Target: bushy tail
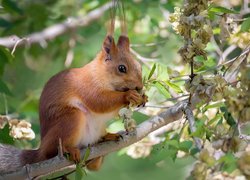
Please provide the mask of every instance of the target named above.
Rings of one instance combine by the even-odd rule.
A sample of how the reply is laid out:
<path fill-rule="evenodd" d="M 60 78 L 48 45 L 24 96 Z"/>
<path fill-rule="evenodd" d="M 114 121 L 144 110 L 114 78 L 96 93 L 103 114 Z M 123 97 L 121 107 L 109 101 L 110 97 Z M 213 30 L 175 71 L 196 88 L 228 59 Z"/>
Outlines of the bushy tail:
<path fill-rule="evenodd" d="M 9 172 L 13 171 L 21 167 L 22 167 L 21 156 L 22 151 L 12 146 L 6 145 L 4 145 L 0 144 L 0 174 L 1 174 L 8 171 Z"/>
<path fill-rule="evenodd" d="M 22 167 L 26 164 L 31 164 L 39 161 L 39 150 L 21 150 L 9 145 L 6 145 L 0 144 L 0 174 L 14 171 Z"/>

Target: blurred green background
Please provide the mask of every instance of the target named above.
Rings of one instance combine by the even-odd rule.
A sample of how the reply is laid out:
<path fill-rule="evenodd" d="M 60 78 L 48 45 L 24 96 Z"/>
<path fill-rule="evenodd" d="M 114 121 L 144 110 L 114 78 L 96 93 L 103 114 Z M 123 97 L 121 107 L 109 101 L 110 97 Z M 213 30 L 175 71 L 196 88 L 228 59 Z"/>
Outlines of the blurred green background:
<path fill-rule="evenodd" d="M 44 85 L 49 79 L 53 75 L 65 69 L 83 66 L 94 58 L 97 53 L 101 50 L 103 40 L 106 34 L 106 25 L 110 17 L 109 11 L 106 11 L 103 16 L 83 27 L 78 27 L 50 40 L 43 41 L 35 44 L 29 44 L 28 42 L 12 51 L 13 47 L 9 49 L 0 46 L 0 115 L 11 118 L 24 119 L 32 124 L 32 128 L 35 133 L 35 139 L 31 140 L 14 140 L 9 134 L 9 128 L 7 124 L 0 132 L 0 143 L 5 143 L 14 145 L 20 148 L 38 148 L 40 140 L 38 110 L 39 98 Z M 143 66 L 143 76 L 147 78 L 154 63 L 157 62 L 155 74 L 157 74 L 157 78 L 170 81 L 170 74 L 175 73 L 174 71 L 178 71 L 180 79 L 175 81 L 166 88 L 159 83 L 153 83 L 156 87 L 149 88 L 147 93 L 151 104 L 156 104 L 160 102 L 165 102 L 174 95 L 182 95 L 184 88 L 178 85 L 183 85 L 189 71 L 189 66 L 184 66 L 177 52 L 183 44 L 183 40 L 174 32 L 168 19 L 170 13 L 174 13 L 174 7 L 179 7 L 183 4 L 183 0 L 124 0 L 127 24 L 128 24 L 128 34 L 134 54 L 140 61 L 144 61 Z M 105 0 L 0 0 L 1 4 L 0 9 L 0 38 L 15 35 L 21 38 L 26 36 L 35 32 L 39 32 L 55 24 L 70 20 L 76 17 L 83 17 L 90 12 L 99 8 L 109 1 Z M 158 150 L 153 150 L 151 156 L 140 159 L 133 159 L 121 151 L 112 153 L 105 157 L 104 165 L 99 172 L 87 172 L 87 176 L 83 178 L 88 180 L 111 179 L 143 179 L 148 180 L 155 179 L 159 180 L 164 179 L 170 180 L 173 179 L 180 180 L 185 179 L 189 176 L 194 160 L 191 155 L 183 158 L 177 158 L 174 162 L 177 152 L 176 148 L 173 153 L 164 149 Z M 203 68 L 215 67 L 218 59 L 218 54 L 215 53 L 216 46 L 210 42 L 206 50 L 209 51 L 208 61 L 204 62 Z M 114 121 L 109 128 L 113 131 L 121 130 L 122 126 L 121 121 Z M 140 114 L 136 119 L 138 123 L 148 119 Z M 120 33 L 118 22 L 115 34 L 116 40 Z M 229 57 L 239 54 L 240 50 L 236 49 Z M 157 113 L 157 108 L 148 114 L 149 116 Z M 233 5 L 239 9 L 240 5 L 235 0 Z M 218 36 L 219 28 L 213 30 Z M 74 180 L 74 173 L 69 177 Z M 230 0 L 231 4 L 234 0 Z"/>
<path fill-rule="evenodd" d="M 80 27 L 48 41 L 30 45 L 28 43 L 16 49 L 12 57 L 6 60 L 1 66 L 3 72 L 0 76 L 0 80 L 6 84 L 12 95 L 8 96 L 0 95 L 0 114 L 8 114 L 19 119 L 24 119 L 30 122 L 36 135 L 35 139 L 30 141 L 24 140 L 14 140 L 8 135 L 9 131 L 8 126 L 0 131 L 0 142 L 12 144 L 20 148 L 36 148 L 39 144 L 39 132 L 38 105 L 40 94 L 44 85 L 50 77 L 63 69 L 82 66 L 93 59 L 102 46 L 102 42 L 106 34 L 106 29 L 105 25 L 109 19 L 109 11 L 106 11 L 103 16 L 92 22 L 87 27 Z M 129 37 L 134 50 L 145 57 L 155 59 L 161 64 L 164 69 L 168 67 L 174 66 L 179 63 L 179 57 L 176 53 L 181 43 L 180 38 L 174 34 L 169 22 L 167 18 L 169 13 L 174 11 L 174 7 L 181 4 L 181 1 L 143 0 L 128 0 L 124 2 L 128 27 Z M 71 17 L 83 16 L 91 11 L 100 7 L 107 3 L 107 0 L 24 0 L 20 1 L 8 0 L 2 0 L 2 6 L 0 20 L 0 36 L 3 37 L 11 35 L 16 35 L 21 38 L 32 33 L 41 31 L 45 28 L 64 21 Z M 86 179 L 153 179 L 182 179 L 189 174 L 188 170 L 193 161 L 193 158 L 185 159 L 179 159 L 174 163 L 171 159 L 165 158 L 161 159 L 152 157 L 143 159 L 135 160 L 125 155 L 119 155 L 115 152 L 106 157 L 102 169 L 98 172 L 88 172 Z M 73 53 L 72 61 L 67 68 L 65 63 L 68 53 Z M 115 37 L 117 38 L 120 32 L 118 24 Z M 144 75 L 151 69 L 144 66 Z M 148 43 L 156 43 L 152 46 L 144 46 Z"/>
<path fill-rule="evenodd" d="M 87 176 L 83 178 L 89 180 L 117 179 L 122 180 L 126 180 L 130 179 L 132 180 L 141 179 L 150 180 L 154 179 L 159 180 L 179 180 L 186 179 L 191 170 L 191 167 L 193 163 L 194 159 L 190 158 L 177 159 L 174 163 L 171 158 L 161 157 L 164 159 L 158 162 L 154 161 L 154 157 L 151 157 L 143 159 L 135 160 L 125 155 L 121 156 L 117 156 L 114 152 L 105 158 L 104 164 L 100 171 L 96 172 L 91 172 L 87 173 Z"/>
<path fill-rule="evenodd" d="M 19 119 L 25 119 L 32 123 L 32 128 L 36 134 L 36 139 L 31 142 L 13 142 L 19 146 L 30 147 L 36 147 L 39 142 L 38 103 L 41 92 L 44 85 L 51 76 L 67 68 L 78 67 L 82 66 L 92 60 L 101 49 L 103 40 L 106 34 L 106 29 L 105 25 L 110 17 L 108 10 L 98 20 L 91 22 L 87 27 L 79 27 L 71 31 L 50 40 L 36 44 L 29 45 L 29 43 L 17 48 L 12 56 L 2 57 L 0 80 L 7 86 L 12 95 L 0 95 L 0 115 L 8 114 Z M 138 53 L 143 54 L 143 56 L 158 61 L 162 66 L 163 72 L 168 67 L 173 67 L 180 63 L 180 59 L 176 52 L 181 44 L 181 40 L 178 36 L 174 34 L 169 22 L 164 15 L 174 10 L 174 6 L 180 5 L 181 1 L 153 1 L 127 0 L 125 4 L 126 15 L 130 40 L 132 45 L 140 45 L 132 48 Z M 0 21 L 0 37 L 15 35 L 21 38 L 34 32 L 38 32 L 52 25 L 65 21 L 71 17 L 83 16 L 95 9 L 99 8 L 109 1 L 105 0 L 33 0 L 24 0 L 20 1 L 2 0 L 2 5 Z M 69 53 L 73 53 L 72 62 L 66 67 L 65 62 Z M 143 65 L 143 73 L 147 74 L 151 68 Z M 117 38 L 120 32 L 119 27 L 117 27 L 115 37 Z M 11 53 L 12 47 L 9 51 L 2 49 L 3 53 Z M 5 137 L 1 136 L 0 142 L 6 142 Z M 156 43 L 152 46 L 144 46 L 148 43 Z"/>

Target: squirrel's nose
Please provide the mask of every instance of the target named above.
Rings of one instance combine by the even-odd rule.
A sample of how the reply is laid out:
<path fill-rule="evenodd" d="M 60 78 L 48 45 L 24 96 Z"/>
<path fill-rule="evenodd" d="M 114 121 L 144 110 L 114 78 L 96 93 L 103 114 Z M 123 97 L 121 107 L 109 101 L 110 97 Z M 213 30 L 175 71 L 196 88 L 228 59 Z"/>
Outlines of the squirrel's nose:
<path fill-rule="evenodd" d="M 135 89 L 138 91 L 142 90 L 143 88 L 143 84 L 140 84 L 138 87 L 137 85 Z"/>

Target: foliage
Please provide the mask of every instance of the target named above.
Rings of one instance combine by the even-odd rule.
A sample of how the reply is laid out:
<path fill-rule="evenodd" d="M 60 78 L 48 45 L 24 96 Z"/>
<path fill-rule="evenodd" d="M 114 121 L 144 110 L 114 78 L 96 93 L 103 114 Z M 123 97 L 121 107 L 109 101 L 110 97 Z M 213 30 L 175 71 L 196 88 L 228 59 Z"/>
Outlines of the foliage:
<path fill-rule="evenodd" d="M 236 177 L 249 178 L 249 136 L 237 132 L 237 126 L 250 121 L 250 102 L 249 98 L 250 76 L 249 54 L 250 50 L 250 8 L 247 1 L 221 0 L 208 1 L 204 0 L 193 1 L 171 0 L 166 1 L 162 0 L 149 1 L 145 0 L 124 0 L 132 51 L 137 59 L 143 64 L 143 77 L 146 93 L 149 97 L 149 101 L 144 108 L 140 108 L 139 113 L 135 111 L 131 119 L 138 123 L 143 121 L 179 101 L 197 96 L 211 99 L 209 103 L 197 105 L 194 114 L 194 121 L 195 132 L 191 131 L 190 125 L 185 121 L 176 122 L 162 130 L 158 130 L 139 142 L 118 152 L 118 156 L 112 155 L 111 159 L 104 163 L 104 170 L 98 173 L 87 173 L 87 177 L 79 165 L 74 176 L 70 175 L 71 179 L 83 177 L 89 179 L 96 179 L 100 176 L 121 178 L 117 172 L 112 175 L 109 171 L 113 168 L 120 172 L 117 162 L 121 163 L 123 176 L 132 178 L 139 177 L 148 178 L 147 173 L 143 168 L 148 169 L 152 168 L 159 176 L 150 171 L 149 174 L 165 179 L 164 169 L 177 174 L 180 164 L 184 164 L 189 171 L 183 170 L 180 176 L 169 176 L 170 179 L 187 177 L 197 179 L 227 178 L 232 179 Z M 0 91 L 1 95 L 0 112 L 0 142 L 12 144 L 21 148 L 36 148 L 39 143 L 39 126 L 38 109 L 39 99 L 43 86 L 50 77 L 63 69 L 77 67 L 84 65 L 92 59 L 101 48 L 102 42 L 106 32 L 105 25 L 110 17 L 107 11 L 104 16 L 93 22 L 86 27 L 74 29 L 49 41 L 44 41 L 37 44 L 24 43 L 23 47 L 9 48 L 0 45 Z M 41 31 L 47 27 L 64 21 L 71 17 L 84 16 L 89 12 L 105 4 L 108 0 L 44 0 L 28 1 L 1 0 L 0 37 L 15 35 L 21 38 L 32 33 Z M 120 119 L 110 124 L 109 131 L 117 131 L 123 129 L 123 125 Z M 199 138 L 203 146 L 202 150 L 196 147 L 194 138 Z M 36 136 L 32 141 L 28 140 L 33 136 L 33 130 Z M 166 162 L 170 160 L 173 167 L 169 167 Z M 137 160 L 132 161 L 125 154 Z M 117 29 L 116 37 L 120 34 Z M 131 177 L 131 172 L 135 177 Z"/>

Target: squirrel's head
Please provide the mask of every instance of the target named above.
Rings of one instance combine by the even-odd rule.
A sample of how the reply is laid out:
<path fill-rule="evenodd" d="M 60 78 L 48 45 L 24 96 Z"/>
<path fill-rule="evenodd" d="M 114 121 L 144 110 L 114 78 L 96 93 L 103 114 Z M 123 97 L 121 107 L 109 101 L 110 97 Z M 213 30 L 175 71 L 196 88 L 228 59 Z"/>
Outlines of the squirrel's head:
<path fill-rule="evenodd" d="M 130 51 L 129 42 L 129 41 L 128 37 L 124 36 L 121 35 L 118 40 L 117 44 L 115 44 L 113 36 L 107 35 L 103 43 L 102 54 L 102 63 L 104 66 L 106 70 L 105 72 L 107 72 L 106 76 L 110 78 L 112 80 L 110 85 L 112 89 L 119 91 L 126 91 L 130 89 L 133 90 L 141 90 L 143 87 L 142 78 L 141 65 L 134 58 Z"/>

